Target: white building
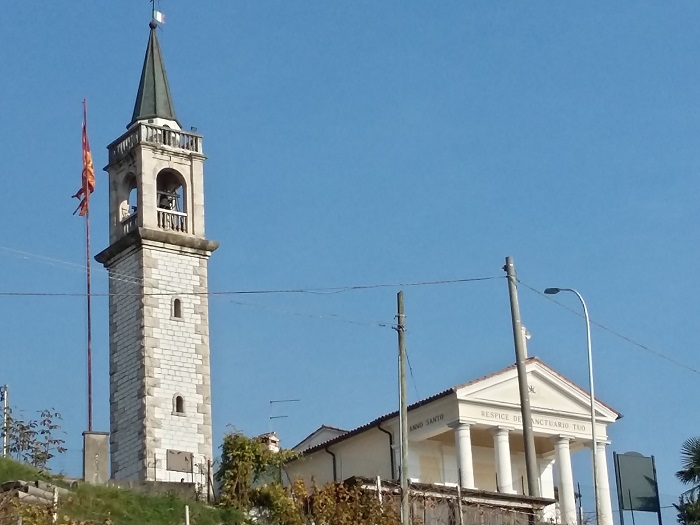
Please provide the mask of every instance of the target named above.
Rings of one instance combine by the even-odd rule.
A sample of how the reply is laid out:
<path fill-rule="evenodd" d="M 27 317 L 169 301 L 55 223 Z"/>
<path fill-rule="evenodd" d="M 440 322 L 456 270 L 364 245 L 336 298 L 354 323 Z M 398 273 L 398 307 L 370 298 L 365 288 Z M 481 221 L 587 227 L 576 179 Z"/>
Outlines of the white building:
<path fill-rule="evenodd" d="M 542 518 L 563 523 L 576 523 L 577 515 L 570 454 L 584 449 L 590 454 L 591 436 L 590 397 L 585 391 L 533 356 L 526 361 L 541 496 L 546 499 L 528 497 L 517 372 L 514 365 L 493 374 L 451 388 L 411 405 L 408 414 L 408 475 L 412 483 L 449 487 L 460 485 L 465 498 L 505 507 L 542 509 Z M 299 476 L 310 483 L 312 476 L 318 484 L 355 477 L 397 480 L 399 469 L 399 419 L 396 411 L 349 431 L 323 425 L 294 448 L 303 455 L 286 466 L 290 480 Z M 613 525 L 606 451 L 608 426 L 622 416 L 616 411 L 596 399 L 595 413 L 598 448 L 599 521 L 601 525 Z M 555 480 L 559 491 L 555 505 Z"/>
<path fill-rule="evenodd" d="M 204 224 L 204 157 L 201 136 L 182 129 L 176 116 L 158 41 L 155 22 L 152 23 L 133 115 L 125 133 L 108 146 L 110 246 L 95 257 L 109 270 L 110 366 L 110 437 L 112 478 L 120 480 L 206 483 L 207 465 L 212 458 L 212 443 L 207 268 L 208 258 L 218 246 L 217 242 L 206 239 Z"/>

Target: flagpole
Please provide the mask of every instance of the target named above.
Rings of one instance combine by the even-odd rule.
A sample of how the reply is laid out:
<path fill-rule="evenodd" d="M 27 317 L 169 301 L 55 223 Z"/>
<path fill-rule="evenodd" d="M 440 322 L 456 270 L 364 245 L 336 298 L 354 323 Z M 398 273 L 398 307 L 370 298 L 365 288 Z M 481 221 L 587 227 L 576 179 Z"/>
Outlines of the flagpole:
<path fill-rule="evenodd" d="M 86 211 L 85 215 L 86 223 L 86 254 L 87 316 L 87 371 L 88 393 L 88 431 L 92 433 L 93 427 L 93 413 L 92 390 L 92 359 L 91 336 L 91 268 L 90 245 L 90 234 L 89 205 L 90 191 L 87 177 L 83 177 L 84 190 L 84 194 L 86 201 Z M 84 118 L 85 134 L 87 134 L 86 105 L 85 98 L 83 102 Z"/>

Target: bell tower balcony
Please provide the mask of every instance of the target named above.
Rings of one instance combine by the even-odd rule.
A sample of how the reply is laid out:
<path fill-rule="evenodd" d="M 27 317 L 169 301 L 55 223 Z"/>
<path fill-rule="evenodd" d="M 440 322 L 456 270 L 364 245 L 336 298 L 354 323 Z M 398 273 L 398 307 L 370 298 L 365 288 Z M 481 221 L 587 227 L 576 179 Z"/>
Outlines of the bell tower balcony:
<path fill-rule="evenodd" d="M 202 136 L 192 132 L 187 132 L 163 126 L 158 126 L 146 123 L 138 122 L 124 134 L 108 146 L 109 163 L 114 164 L 126 157 L 136 146 L 142 144 L 178 150 L 182 152 L 190 152 L 202 155 Z"/>

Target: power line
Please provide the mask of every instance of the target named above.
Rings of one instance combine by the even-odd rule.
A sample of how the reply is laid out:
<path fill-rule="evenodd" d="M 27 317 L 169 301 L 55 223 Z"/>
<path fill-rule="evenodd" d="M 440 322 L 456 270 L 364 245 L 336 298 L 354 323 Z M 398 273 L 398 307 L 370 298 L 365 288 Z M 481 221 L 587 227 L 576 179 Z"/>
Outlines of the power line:
<path fill-rule="evenodd" d="M 590 318 L 590 323 L 607 332 L 657 357 L 665 360 L 675 365 L 699 375 L 700 375 L 700 370 L 697 369 L 661 352 L 636 341 L 631 338 L 604 325 Z M 523 282 L 518 279 L 518 283 L 530 290 L 565 309 L 579 317 L 584 317 L 580 312 L 558 301 L 552 297 L 529 285 Z"/>
<path fill-rule="evenodd" d="M 50 266 L 60 267 L 63 266 L 72 270 L 83 272 L 87 271 L 87 265 L 83 263 L 79 263 L 37 254 L 3 246 L 0 246 L 1 250 L 14 254 L 26 260 L 31 259 L 35 259 Z M 108 273 L 108 278 L 111 280 L 126 282 L 132 284 L 142 284 L 146 281 L 141 278 L 117 272 L 113 270 L 109 271 L 102 267 L 98 267 L 96 272 Z"/>
<path fill-rule="evenodd" d="M 92 293 L 93 297 L 132 296 L 169 296 L 173 295 L 194 296 L 258 295 L 271 294 L 333 294 L 372 289 L 387 288 L 430 286 L 476 282 L 506 278 L 502 276 L 483 277 L 445 280 L 420 281 L 416 282 L 369 284 L 363 285 L 354 285 L 339 287 L 331 287 L 278 289 L 244 290 L 196 292 L 162 292 L 126 293 Z M 86 292 L 0 292 L 0 296 L 9 297 L 86 297 Z"/>
<path fill-rule="evenodd" d="M 230 303 L 259 309 L 283 314 L 316 319 L 324 319 L 347 323 L 350 324 L 366 326 L 373 326 L 385 328 L 393 328 L 391 323 L 376 321 L 368 321 L 352 320 L 336 314 L 315 314 L 269 307 L 268 306 L 242 302 L 238 301 L 230 301 Z"/>
<path fill-rule="evenodd" d="M 417 400 L 421 398 L 418 391 L 417 385 L 408 352 L 407 348 L 405 351 L 407 364 L 408 364 L 410 374 Z"/>

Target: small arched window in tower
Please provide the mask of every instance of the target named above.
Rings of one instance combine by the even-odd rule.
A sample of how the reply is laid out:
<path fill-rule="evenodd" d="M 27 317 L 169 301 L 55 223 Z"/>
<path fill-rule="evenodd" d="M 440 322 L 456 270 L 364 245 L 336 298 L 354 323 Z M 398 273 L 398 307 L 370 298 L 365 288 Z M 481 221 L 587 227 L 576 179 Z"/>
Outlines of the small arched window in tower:
<path fill-rule="evenodd" d="M 184 415 L 185 414 L 185 410 L 184 399 L 181 395 L 177 395 L 174 397 L 173 406 L 173 413 L 176 414 Z"/>
<path fill-rule="evenodd" d="M 164 170 L 159 173 L 157 177 L 157 198 L 158 226 L 162 229 L 185 233 L 188 231 L 185 197 L 185 188 L 181 177 L 175 172 L 171 170 Z"/>
<path fill-rule="evenodd" d="M 176 297 L 173 301 L 172 306 L 172 317 L 174 318 L 181 319 L 182 317 L 182 304 L 180 299 Z"/>

